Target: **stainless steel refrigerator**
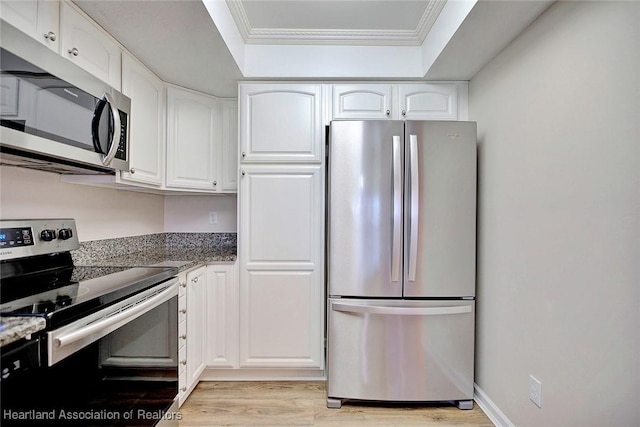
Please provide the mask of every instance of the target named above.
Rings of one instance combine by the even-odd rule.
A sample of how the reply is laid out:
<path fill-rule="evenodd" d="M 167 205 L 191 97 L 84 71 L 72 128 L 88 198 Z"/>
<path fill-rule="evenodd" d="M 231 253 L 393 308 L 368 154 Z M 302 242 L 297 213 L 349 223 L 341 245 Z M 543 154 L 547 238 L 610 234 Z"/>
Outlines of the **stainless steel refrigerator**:
<path fill-rule="evenodd" d="M 389 401 L 455 401 L 460 409 L 472 409 L 474 366 L 476 208 L 476 123 L 444 121 L 334 121 L 330 123 L 329 136 L 327 237 L 328 323 L 327 407 L 339 408 L 346 399 Z"/>

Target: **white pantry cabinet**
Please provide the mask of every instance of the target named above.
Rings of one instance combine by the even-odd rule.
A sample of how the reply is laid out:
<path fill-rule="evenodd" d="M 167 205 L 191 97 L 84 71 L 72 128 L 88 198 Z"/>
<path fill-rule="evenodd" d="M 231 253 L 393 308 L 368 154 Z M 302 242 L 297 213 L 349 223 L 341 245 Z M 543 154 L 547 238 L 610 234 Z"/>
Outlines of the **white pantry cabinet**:
<path fill-rule="evenodd" d="M 301 84 L 239 84 L 239 94 L 242 110 L 240 117 L 240 141 L 241 161 L 245 163 L 253 162 L 258 163 L 269 162 L 273 163 L 290 162 L 316 163 L 322 161 L 323 145 L 322 108 L 322 96 L 321 85 Z"/>
<path fill-rule="evenodd" d="M 202 266 L 190 271 L 186 275 L 186 350 L 185 359 L 186 363 L 184 392 L 186 396 L 190 393 L 197 384 L 198 380 L 206 365 L 206 331 L 207 309 L 206 298 L 207 282 L 206 266 Z"/>
<path fill-rule="evenodd" d="M 332 98 L 331 119 L 356 119 L 431 120 L 466 120 L 466 101 L 467 87 L 466 83 L 426 83 L 404 84 L 364 84 L 355 83 L 351 84 L 332 84 Z"/>
<path fill-rule="evenodd" d="M 167 175 L 166 186 L 170 188 L 185 188 L 215 191 L 219 187 L 216 155 L 219 105 L 218 99 L 213 97 L 185 89 L 169 86 L 167 92 Z"/>
<path fill-rule="evenodd" d="M 121 172 L 121 180 L 157 186 L 163 185 L 165 144 L 165 90 L 163 82 L 129 54 L 124 53 L 122 59 L 122 92 L 131 99 L 131 115 L 132 119 L 129 131 L 130 148 L 129 152 L 130 170 Z"/>
<path fill-rule="evenodd" d="M 207 333 L 207 366 L 218 368 L 238 368 L 238 325 L 239 321 L 238 308 L 238 297 L 237 262 L 219 262 L 207 264 Z"/>
<path fill-rule="evenodd" d="M 17 0 L 6 1 L 4 0 L 0 2 L 0 15 L 1 19 L 11 24 L 33 38 L 47 46 L 55 52 L 59 52 L 59 2 L 50 0 Z"/>
<path fill-rule="evenodd" d="M 324 218 L 323 165 L 265 165 L 245 164 L 241 166 L 239 219 L 240 295 L 240 355 L 239 366 L 245 368 L 323 368 L 324 302 L 323 271 Z"/>
<path fill-rule="evenodd" d="M 67 58 L 98 78 L 106 82 L 116 89 L 121 91 L 121 49 L 111 36 L 77 9 L 66 2 L 60 2 L 60 54 Z"/>

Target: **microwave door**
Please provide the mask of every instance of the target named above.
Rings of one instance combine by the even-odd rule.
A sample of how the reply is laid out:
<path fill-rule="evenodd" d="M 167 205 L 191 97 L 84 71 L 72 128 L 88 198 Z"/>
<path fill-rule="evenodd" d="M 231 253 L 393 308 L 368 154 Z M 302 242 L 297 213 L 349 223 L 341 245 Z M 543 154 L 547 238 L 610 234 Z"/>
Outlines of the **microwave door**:
<path fill-rule="evenodd" d="M 103 155 L 103 165 L 110 165 L 116 155 L 121 137 L 121 125 L 120 114 L 113 99 L 110 94 L 104 93 L 102 98 L 97 101 L 92 121 L 91 131 L 92 139 L 95 151 Z"/>

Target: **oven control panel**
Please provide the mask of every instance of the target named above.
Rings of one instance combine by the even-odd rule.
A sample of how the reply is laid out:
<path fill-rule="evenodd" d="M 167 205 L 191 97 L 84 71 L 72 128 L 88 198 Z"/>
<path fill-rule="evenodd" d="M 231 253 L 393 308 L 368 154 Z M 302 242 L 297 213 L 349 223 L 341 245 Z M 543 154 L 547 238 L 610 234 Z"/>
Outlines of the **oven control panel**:
<path fill-rule="evenodd" d="M 6 260 L 73 250 L 79 248 L 79 243 L 76 230 L 75 219 L 33 219 L 31 220 L 0 220 L 0 260 Z"/>

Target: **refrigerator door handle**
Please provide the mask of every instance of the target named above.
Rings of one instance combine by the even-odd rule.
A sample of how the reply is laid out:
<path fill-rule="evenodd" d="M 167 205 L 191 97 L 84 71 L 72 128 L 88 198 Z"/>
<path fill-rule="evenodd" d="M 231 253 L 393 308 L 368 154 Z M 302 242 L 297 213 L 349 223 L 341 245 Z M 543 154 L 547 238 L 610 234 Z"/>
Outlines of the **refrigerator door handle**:
<path fill-rule="evenodd" d="M 393 186 L 393 223 L 392 246 L 391 273 L 391 282 L 400 282 L 401 245 L 402 239 L 402 184 L 401 145 L 400 136 L 394 135 L 392 138 Z"/>
<path fill-rule="evenodd" d="M 408 277 L 408 281 L 416 281 L 416 276 L 418 245 L 419 204 L 419 189 L 418 150 L 417 135 L 410 135 L 409 145 L 410 153 L 410 171 L 411 175 L 410 180 L 410 213 L 411 211 L 410 228 L 409 254 Z"/>
<path fill-rule="evenodd" d="M 440 307 L 404 307 L 373 305 L 366 305 L 352 304 L 341 302 L 332 302 L 331 307 L 333 311 L 352 313 L 388 315 L 416 315 L 420 316 L 433 315 L 444 315 L 469 313 L 473 310 L 471 305 Z"/>

